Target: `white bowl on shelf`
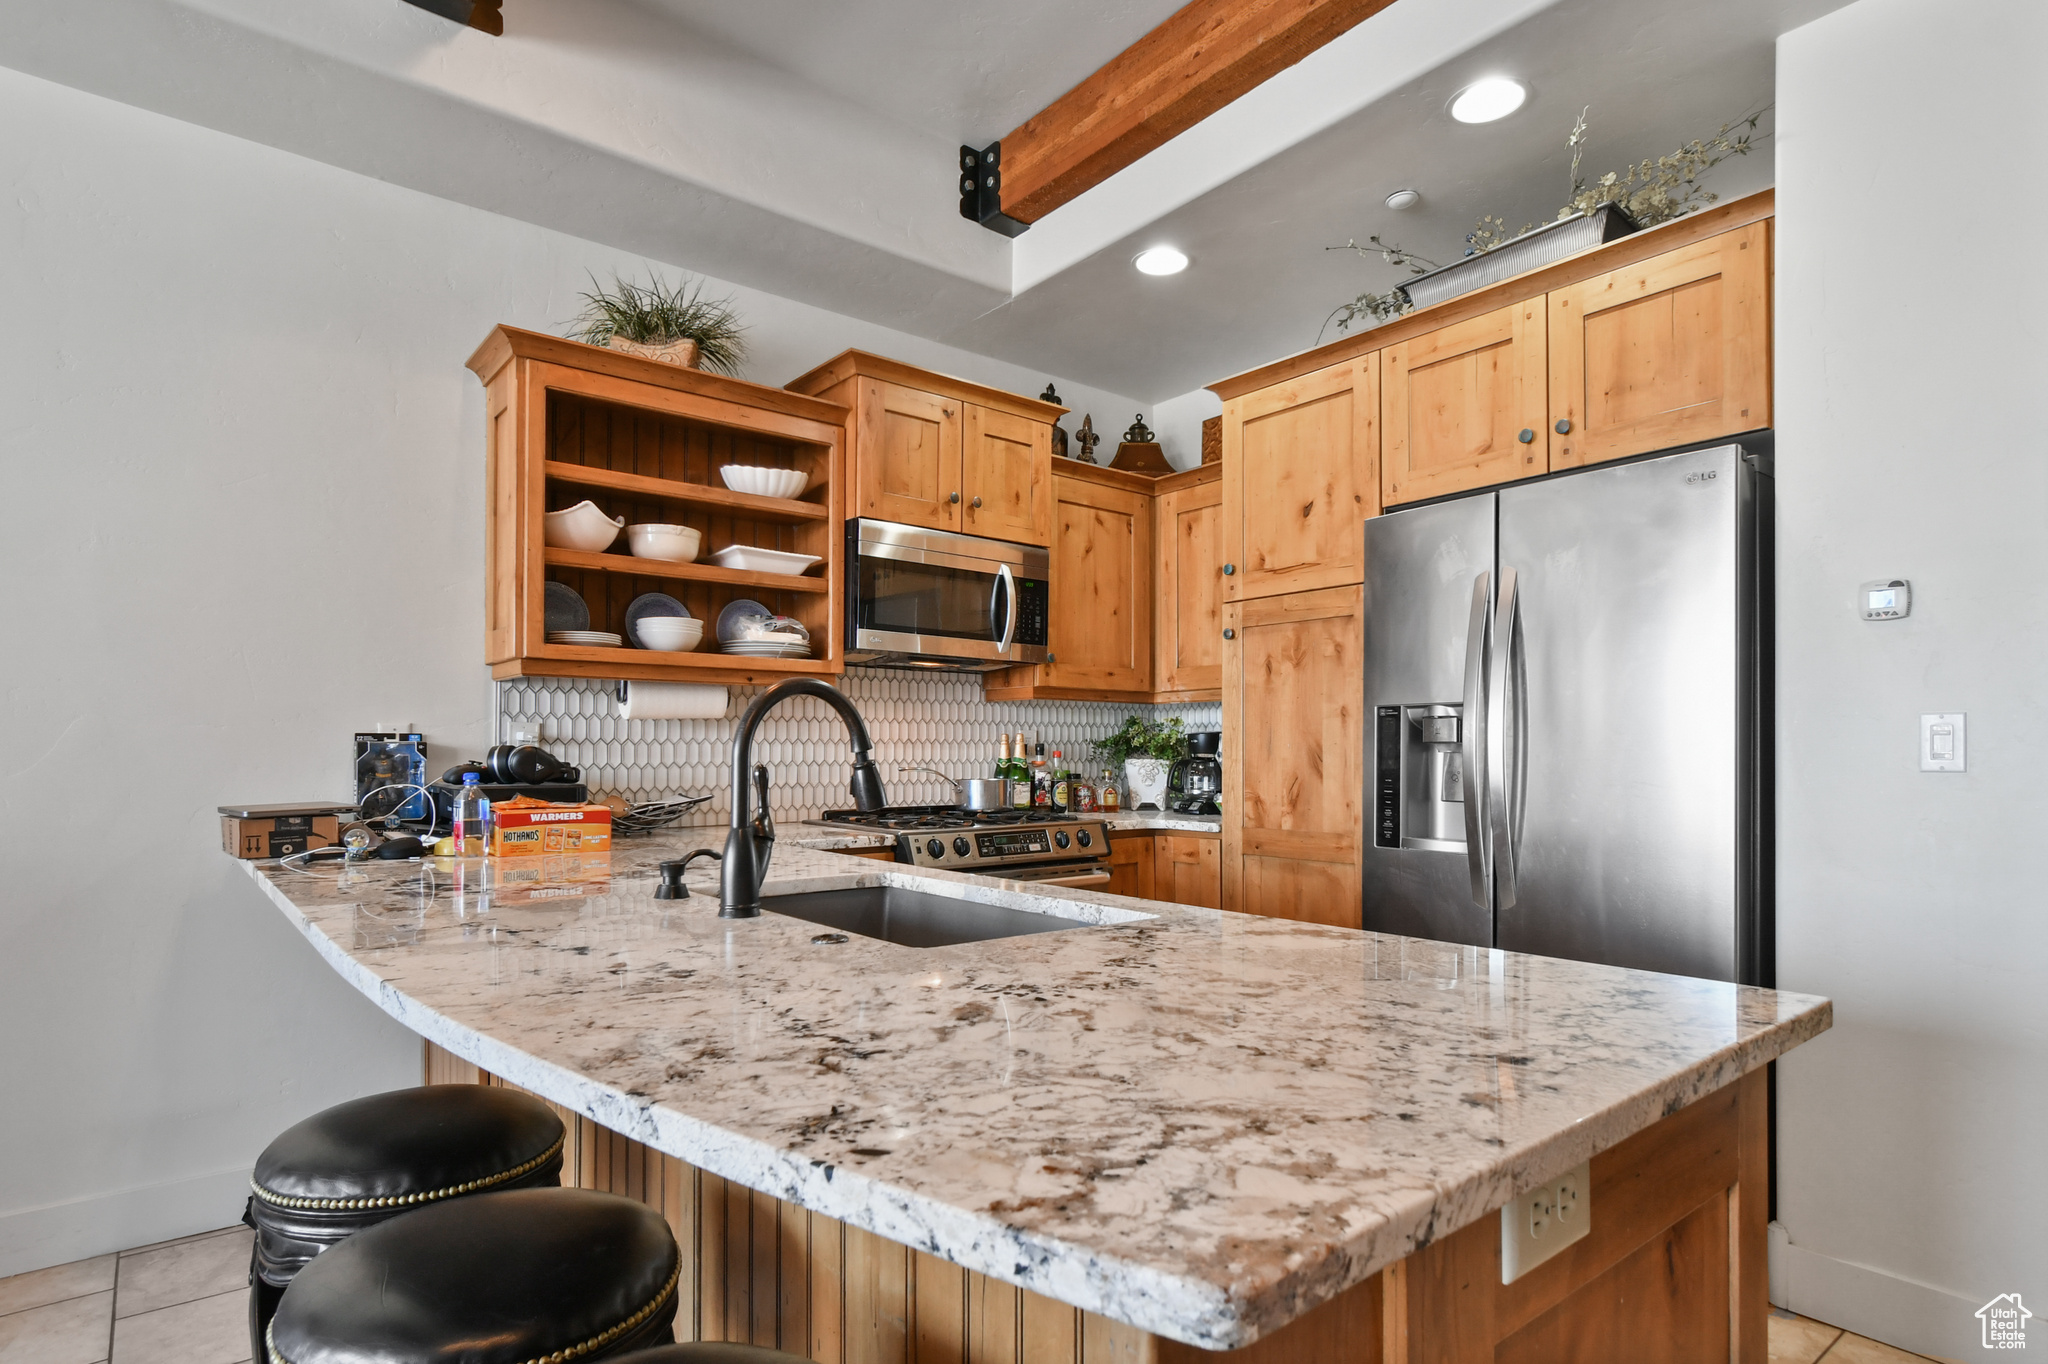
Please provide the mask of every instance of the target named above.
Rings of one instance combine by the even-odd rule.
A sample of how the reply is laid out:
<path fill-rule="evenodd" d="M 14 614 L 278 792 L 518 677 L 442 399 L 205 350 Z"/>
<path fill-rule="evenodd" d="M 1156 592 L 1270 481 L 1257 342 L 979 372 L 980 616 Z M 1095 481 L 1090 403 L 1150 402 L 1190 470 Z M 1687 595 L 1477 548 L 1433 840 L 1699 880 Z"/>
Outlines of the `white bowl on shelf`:
<path fill-rule="evenodd" d="M 703 638 L 704 624 L 701 620 L 685 617 L 644 617 L 635 626 L 635 637 L 644 648 L 655 651 L 690 652 L 697 649 Z"/>
<path fill-rule="evenodd" d="M 785 499 L 797 498 L 808 487 L 810 475 L 805 471 L 735 465 L 721 467 L 721 477 L 728 488 L 738 492 Z"/>
<path fill-rule="evenodd" d="M 591 501 L 585 500 L 572 507 L 544 515 L 544 541 L 547 546 L 596 553 L 609 549 L 626 523 L 623 517 L 613 518 L 606 515 Z"/>
<path fill-rule="evenodd" d="M 712 552 L 709 557 L 711 562 L 721 567 L 744 571 L 799 575 L 820 561 L 820 556 L 781 551 L 746 545 L 728 545 Z"/>
<path fill-rule="evenodd" d="M 688 563 L 695 561 L 701 545 L 702 533 L 695 528 L 681 525 L 647 523 L 631 525 L 627 529 L 630 550 L 634 556 L 657 560 Z"/>

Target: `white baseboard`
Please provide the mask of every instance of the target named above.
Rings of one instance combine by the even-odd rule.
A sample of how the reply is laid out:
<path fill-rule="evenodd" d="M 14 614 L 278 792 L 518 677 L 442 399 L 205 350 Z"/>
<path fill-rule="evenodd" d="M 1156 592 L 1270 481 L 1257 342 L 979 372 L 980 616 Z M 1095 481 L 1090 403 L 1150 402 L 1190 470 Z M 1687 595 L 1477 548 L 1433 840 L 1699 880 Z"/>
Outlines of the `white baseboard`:
<path fill-rule="evenodd" d="M 0 1214 L 0 1277 L 229 1226 L 239 1220 L 248 1192 L 249 1169 L 244 1167 Z"/>
<path fill-rule="evenodd" d="M 1982 1356 L 1981 1325 L 1974 1314 L 1984 1303 L 1872 1267 L 1826 1256 L 1792 1243 L 1781 1227 L 1773 1223 L 1771 1254 L 1772 1303 L 1787 1310 L 1917 1354 L 1948 1359 L 1972 1359 Z"/>

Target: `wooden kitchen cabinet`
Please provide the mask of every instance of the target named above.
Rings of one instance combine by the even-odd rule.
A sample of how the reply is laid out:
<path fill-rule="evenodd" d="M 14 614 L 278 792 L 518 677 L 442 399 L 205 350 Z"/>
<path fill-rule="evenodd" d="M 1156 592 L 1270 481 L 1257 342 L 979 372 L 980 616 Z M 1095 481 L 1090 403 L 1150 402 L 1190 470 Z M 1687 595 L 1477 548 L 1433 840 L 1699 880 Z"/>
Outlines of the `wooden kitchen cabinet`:
<path fill-rule="evenodd" d="M 1223 493 L 1221 465 L 1212 464 L 1159 479 L 1155 505 L 1156 574 L 1155 579 L 1154 701 L 1194 701 L 1220 698 L 1222 664 L 1223 534 Z"/>
<path fill-rule="evenodd" d="M 984 697 L 991 700 L 1050 698 L 1149 701 L 1152 692 L 1154 576 L 1152 485 L 1150 478 L 1074 461 L 1060 461 L 1052 475 L 1054 532 L 1051 547 L 1047 662 L 985 674 Z"/>
<path fill-rule="evenodd" d="M 1156 899 L 1156 838 L 1150 831 L 1131 831 L 1111 830 L 1110 835 L 1109 884 L 1102 888 L 1108 893 L 1148 899 Z"/>
<path fill-rule="evenodd" d="M 1233 601 L 1361 582 L 1363 569 L 1362 522 L 1379 510 L 1380 357 L 1373 352 L 1225 402 L 1223 418 L 1225 601 Z"/>
<path fill-rule="evenodd" d="M 1771 425 L 1771 354 L 1769 316 L 1771 223 L 1762 221 L 1549 292 L 1549 416 L 1553 424 L 1550 468 L 1568 468 L 1752 431 Z"/>
<path fill-rule="evenodd" d="M 1226 764 L 1222 853 L 1224 909 L 1350 927 L 1361 925 L 1360 859 L 1364 741 L 1362 586 L 1348 586 L 1226 604 L 1223 721 Z"/>
<path fill-rule="evenodd" d="M 1539 296 L 1390 345 L 1383 352 L 1382 504 L 1392 506 L 1506 482 L 1549 471 L 1549 449 L 1546 416 L 1546 316 L 1544 299 Z"/>
<path fill-rule="evenodd" d="M 1222 903 L 1221 871 L 1221 839 L 1217 836 L 1161 832 L 1155 840 L 1154 898 L 1172 903 L 1209 908 L 1220 908 Z"/>
<path fill-rule="evenodd" d="M 848 407 L 849 515 L 1040 546 L 1052 544 L 1051 427 L 1067 409 L 858 351 L 849 351 L 791 382 L 787 388 Z"/>

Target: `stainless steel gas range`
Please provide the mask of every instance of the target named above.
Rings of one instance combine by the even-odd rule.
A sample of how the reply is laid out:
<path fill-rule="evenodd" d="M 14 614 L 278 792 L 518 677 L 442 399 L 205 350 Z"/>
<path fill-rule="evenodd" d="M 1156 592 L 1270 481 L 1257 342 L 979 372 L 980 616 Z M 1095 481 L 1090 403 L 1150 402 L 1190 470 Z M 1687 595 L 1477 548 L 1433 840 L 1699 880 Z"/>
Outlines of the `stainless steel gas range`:
<path fill-rule="evenodd" d="M 1098 819 L 1030 810 L 970 812 L 947 806 L 895 807 L 876 812 L 828 811 L 810 824 L 893 834 L 897 863 L 942 868 L 1033 883 L 1066 886 L 1101 886 L 1110 882 L 1108 826 Z"/>

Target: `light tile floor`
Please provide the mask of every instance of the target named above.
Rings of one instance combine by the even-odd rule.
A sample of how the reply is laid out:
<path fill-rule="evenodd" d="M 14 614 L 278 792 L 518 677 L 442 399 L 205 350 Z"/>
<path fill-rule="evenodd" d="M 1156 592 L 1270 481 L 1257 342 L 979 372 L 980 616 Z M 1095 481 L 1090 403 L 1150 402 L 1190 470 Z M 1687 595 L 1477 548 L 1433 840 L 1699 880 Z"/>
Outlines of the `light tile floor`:
<path fill-rule="evenodd" d="M 0 1364 L 248 1364 L 247 1281 L 251 1232 L 239 1226 L 0 1280 Z M 1776 1310 L 1771 1314 L 1769 1364 L 1924 1364 L 1923 1358 L 1810 1319 Z"/>
<path fill-rule="evenodd" d="M 0 1279 L 0 1364 L 248 1364 L 247 1285 L 251 1232 L 240 1226 Z"/>

